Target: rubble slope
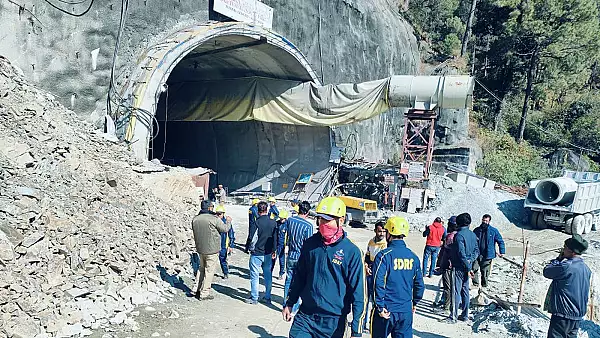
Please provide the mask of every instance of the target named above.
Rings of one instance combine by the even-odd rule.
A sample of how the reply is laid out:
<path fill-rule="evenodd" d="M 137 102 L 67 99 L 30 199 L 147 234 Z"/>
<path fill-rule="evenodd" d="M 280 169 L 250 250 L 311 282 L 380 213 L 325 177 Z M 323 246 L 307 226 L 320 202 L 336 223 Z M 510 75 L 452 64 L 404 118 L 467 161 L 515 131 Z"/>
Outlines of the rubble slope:
<path fill-rule="evenodd" d="M 158 198 L 142 184 L 143 177 L 130 169 L 136 163 L 123 144 L 114 144 L 57 102 L 54 97 L 28 84 L 19 70 L 0 56 L 0 337 L 35 337 L 83 335 L 92 334 L 89 330 L 112 324 L 129 323 L 135 330 L 135 323 L 126 316 L 136 305 L 166 300 L 173 290 L 160 277 L 160 273 L 188 268 L 190 241 L 189 223 L 197 208 L 192 202 L 175 204 Z"/>

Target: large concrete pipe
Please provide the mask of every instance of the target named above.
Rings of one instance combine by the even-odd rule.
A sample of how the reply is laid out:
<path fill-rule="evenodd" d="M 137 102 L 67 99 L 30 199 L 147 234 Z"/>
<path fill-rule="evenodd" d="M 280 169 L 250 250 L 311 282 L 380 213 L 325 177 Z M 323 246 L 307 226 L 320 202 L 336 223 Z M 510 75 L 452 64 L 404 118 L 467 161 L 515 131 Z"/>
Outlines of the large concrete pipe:
<path fill-rule="evenodd" d="M 535 196 L 538 201 L 544 204 L 567 204 L 573 201 L 578 184 L 573 179 L 566 177 L 554 178 L 544 179 L 538 182 L 535 188 Z"/>
<path fill-rule="evenodd" d="M 431 110 L 436 108 L 453 109 L 463 109 L 472 107 L 474 80 L 471 76 L 404 76 L 392 76 L 390 81 L 388 98 L 390 107 L 400 107 Z"/>

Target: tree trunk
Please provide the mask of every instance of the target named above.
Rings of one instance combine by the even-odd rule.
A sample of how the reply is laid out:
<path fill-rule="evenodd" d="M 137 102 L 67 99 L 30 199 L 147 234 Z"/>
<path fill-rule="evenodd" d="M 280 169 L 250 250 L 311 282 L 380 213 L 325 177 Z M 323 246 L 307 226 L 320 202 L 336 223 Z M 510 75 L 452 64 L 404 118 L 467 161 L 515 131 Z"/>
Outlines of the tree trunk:
<path fill-rule="evenodd" d="M 468 43 L 470 39 L 472 28 L 473 21 L 475 16 L 475 12 L 477 4 L 477 0 L 472 0 L 469 16 L 469 17 L 466 24 L 465 32 L 463 36 L 460 56 L 463 57 L 467 52 Z"/>
<path fill-rule="evenodd" d="M 535 76 L 535 71 L 537 67 L 538 61 L 538 49 L 539 48 L 535 47 L 530 60 L 528 69 L 527 74 L 527 83 L 525 91 L 525 95 L 519 127 L 517 142 L 521 143 L 523 139 L 526 122 L 527 114 L 528 114 L 529 102 L 531 95 L 533 87 L 533 83 Z"/>

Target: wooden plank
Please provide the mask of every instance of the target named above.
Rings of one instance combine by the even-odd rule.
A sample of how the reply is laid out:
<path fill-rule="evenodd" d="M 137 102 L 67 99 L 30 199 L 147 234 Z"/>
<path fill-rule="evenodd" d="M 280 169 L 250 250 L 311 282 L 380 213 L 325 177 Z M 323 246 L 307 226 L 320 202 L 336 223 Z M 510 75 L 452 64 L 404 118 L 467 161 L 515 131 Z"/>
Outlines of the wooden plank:
<path fill-rule="evenodd" d="M 527 266 L 527 261 L 529 250 L 530 245 L 529 241 L 527 241 L 524 254 L 523 265 L 520 284 L 520 289 L 518 299 L 518 303 L 521 304 L 523 299 L 525 285 Z M 521 306 L 518 306 L 517 310 L 517 314 L 521 314 Z"/>

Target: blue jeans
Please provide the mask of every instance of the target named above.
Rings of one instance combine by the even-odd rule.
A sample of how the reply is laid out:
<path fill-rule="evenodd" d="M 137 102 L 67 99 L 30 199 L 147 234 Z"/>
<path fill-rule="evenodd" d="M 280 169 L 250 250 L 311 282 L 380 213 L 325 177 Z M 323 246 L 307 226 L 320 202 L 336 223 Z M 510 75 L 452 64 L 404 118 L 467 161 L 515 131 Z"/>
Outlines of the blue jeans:
<path fill-rule="evenodd" d="M 229 269 L 227 259 L 228 258 L 227 249 L 225 248 L 226 249 L 221 249 L 221 251 L 219 253 L 219 257 L 220 263 L 224 276 L 227 276 L 229 273 Z"/>
<path fill-rule="evenodd" d="M 285 269 L 285 259 L 286 257 L 284 247 L 278 247 L 277 250 L 277 258 L 272 260 L 271 273 L 274 270 L 277 260 L 279 261 L 279 275 L 281 278 L 284 274 L 286 270 Z"/>
<path fill-rule="evenodd" d="M 453 271 L 453 297 L 452 302 L 451 317 L 454 319 L 468 319 L 468 313 L 470 302 L 470 296 L 469 292 L 470 286 L 469 284 L 470 280 L 468 271 L 464 271 L 456 269 L 452 269 Z"/>
<path fill-rule="evenodd" d="M 424 250 L 423 261 L 423 265 L 422 272 L 423 270 L 423 275 L 429 275 L 429 276 L 433 275 L 433 271 L 435 270 L 437 259 L 440 249 L 440 247 L 428 246 L 426 246 Z M 431 265 L 429 269 L 427 269 L 427 267 L 430 256 L 431 256 Z"/>
<path fill-rule="evenodd" d="M 285 306 L 285 302 L 287 301 L 287 298 L 293 275 L 297 265 L 298 261 L 297 259 L 289 259 L 288 257 L 286 268 L 286 278 L 284 288 L 284 302 L 283 306 Z M 301 301 L 300 299 L 293 307 L 292 312 L 292 313 L 296 313 L 298 311 Z"/>
<path fill-rule="evenodd" d="M 372 314 L 371 333 L 371 337 L 376 338 L 386 338 L 390 336 L 393 338 L 413 338 L 413 333 L 412 325 L 413 323 L 413 312 L 404 313 L 392 312 L 389 319 L 385 319 L 374 311 Z"/>
<path fill-rule="evenodd" d="M 272 278 L 271 268 L 272 260 L 271 255 L 250 255 L 249 265 L 251 288 L 251 299 L 256 301 L 259 297 L 259 277 L 261 266 L 265 283 L 265 290 L 264 299 L 271 300 Z"/>

